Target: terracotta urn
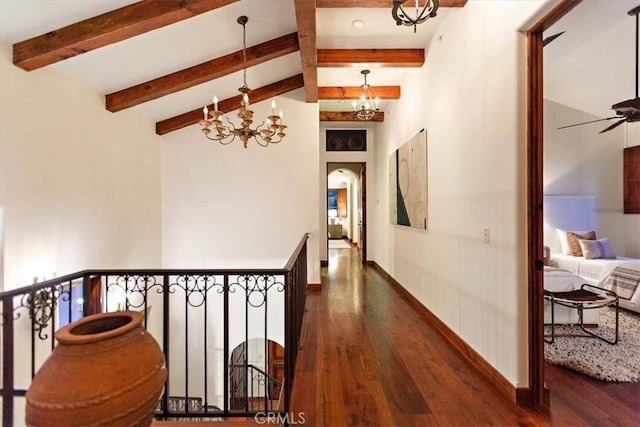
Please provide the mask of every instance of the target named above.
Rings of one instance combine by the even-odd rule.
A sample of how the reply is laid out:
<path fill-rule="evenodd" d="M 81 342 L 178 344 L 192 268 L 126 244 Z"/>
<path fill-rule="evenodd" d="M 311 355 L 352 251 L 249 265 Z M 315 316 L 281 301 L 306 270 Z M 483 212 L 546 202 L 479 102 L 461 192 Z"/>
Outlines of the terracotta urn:
<path fill-rule="evenodd" d="M 158 402 L 163 391 L 167 374 L 164 355 L 155 339 L 142 326 L 143 314 L 131 310 L 89 316 L 67 325 L 58 330 L 55 335 L 58 344 L 34 377 L 26 395 L 26 425 L 34 426 L 150 426 Z"/>

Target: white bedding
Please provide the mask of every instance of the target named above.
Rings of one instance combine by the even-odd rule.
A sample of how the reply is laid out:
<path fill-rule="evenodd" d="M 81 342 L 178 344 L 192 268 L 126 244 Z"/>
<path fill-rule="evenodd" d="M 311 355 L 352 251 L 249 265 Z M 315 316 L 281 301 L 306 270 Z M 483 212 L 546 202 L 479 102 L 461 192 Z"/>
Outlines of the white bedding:
<path fill-rule="evenodd" d="M 567 270 L 585 279 L 585 282 L 596 286 L 603 287 L 607 281 L 608 277 L 615 267 L 624 264 L 631 264 L 640 266 L 640 259 L 621 257 L 614 259 L 586 259 L 581 257 L 559 254 L 551 254 L 552 264 L 556 267 Z M 640 289 L 639 287 L 629 300 L 620 299 L 620 306 L 635 311 L 640 312 Z"/>
<path fill-rule="evenodd" d="M 554 292 L 571 291 L 579 288 L 584 282 L 583 278 L 568 270 L 569 269 L 555 268 L 545 266 L 544 271 L 544 289 Z"/>

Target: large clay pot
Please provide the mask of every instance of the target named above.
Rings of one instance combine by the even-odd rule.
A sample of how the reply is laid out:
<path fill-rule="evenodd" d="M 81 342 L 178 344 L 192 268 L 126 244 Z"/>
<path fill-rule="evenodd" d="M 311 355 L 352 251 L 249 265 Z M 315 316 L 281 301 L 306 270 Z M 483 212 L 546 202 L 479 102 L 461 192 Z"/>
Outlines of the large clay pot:
<path fill-rule="evenodd" d="M 142 327 L 143 314 L 137 312 L 123 311 L 89 316 L 67 325 L 56 332 L 57 346 L 36 374 L 26 394 L 26 425 L 34 426 L 147 426 L 151 423 L 156 406 L 162 393 L 167 375 L 164 355 L 155 339 Z"/>

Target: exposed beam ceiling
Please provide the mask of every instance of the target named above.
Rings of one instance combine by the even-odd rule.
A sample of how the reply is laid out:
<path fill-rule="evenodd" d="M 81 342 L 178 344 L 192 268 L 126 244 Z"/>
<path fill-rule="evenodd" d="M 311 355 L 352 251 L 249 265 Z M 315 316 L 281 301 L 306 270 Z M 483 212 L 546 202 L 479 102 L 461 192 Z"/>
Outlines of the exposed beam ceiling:
<path fill-rule="evenodd" d="M 425 61 L 425 53 L 424 49 L 317 49 L 317 57 L 318 67 L 353 67 L 354 64 L 374 64 L 379 67 L 421 67 Z"/>
<path fill-rule="evenodd" d="M 269 99 L 296 89 L 303 87 L 303 75 L 299 74 L 283 80 L 255 89 L 251 90 L 251 101 L 254 103 Z M 202 109 L 200 108 L 156 123 L 156 134 L 161 135 L 198 123 L 203 117 Z M 218 109 L 223 113 L 227 113 L 238 109 L 241 102 L 241 94 L 230 98 L 225 99 L 219 102 Z M 213 110 L 213 104 L 207 106 L 209 110 Z"/>
<path fill-rule="evenodd" d="M 235 2 L 240 0 L 187 0 L 175 1 L 153 0 L 144 0 L 137 3 L 79 22 L 67 26 L 30 39 L 14 44 L 13 49 L 13 60 L 15 65 L 28 71 L 34 70 L 77 55 L 130 38 Z"/>
<path fill-rule="evenodd" d="M 316 0 L 295 0 L 295 9 L 300 48 L 302 72 L 304 80 L 305 94 L 306 102 L 311 103 L 317 102 L 318 98 L 317 58 L 316 51 Z"/>
<path fill-rule="evenodd" d="M 318 95 L 319 99 L 335 99 L 350 100 L 359 98 L 361 93 L 361 87 L 318 87 Z M 337 121 L 360 122 L 363 120 L 356 118 L 352 111 L 320 111 L 320 121 Z M 382 99 L 399 99 L 401 91 L 400 86 L 370 86 L 372 96 Z M 378 112 L 368 121 L 377 122 L 384 122 L 384 112 Z"/>
<path fill-rule="evenodd" d="M 355 117 L 353 112 L 333 111 L 321 111 L 319 114 L 319 121 L 343 121 L 341 122 L 349 121 L 360 121 L 364 123 L 365 122 Z M 367 120 L 367 122 L 384 122 L 384 112 L 376 112 L 372 119 Z"/>
<path fill-rule="evenodd" d="M 387 8 L 391 9 L 392 5 L 392 0 L 316 0 L 317 7 L 320 8 Z M 467 2 L 467 0 L 439 0 L 440 7 L 463 7 Z"/>
<path fill-rule="evenodd" d="M 314 103 L 322 100 L 359 98 L 360 87 L 318 87 L 318 68 L 366 66 L 385 67 L 421 67 L 425 61 L 425 49 L 317 49 L 316 8 L 390 8 L 392 0 L 294 0 L 297 33 L 292 33 L 247 48 L 247 68 L 300 50 L 301 74 L 254 89 L 252 93 L 252 102 L 258 102 L 304 86 L 306 102 Z M 39 36 L 14 44 L 14 64 L 29 71 L 105 46 L 124 40 L 239 1 L 235 0 L 184 0 L 178 1 L 145 0 L 69 25 Z M 106 108 L 113 113 L 243 70 L 243 51 L 237 51 L 106 95 Z M 158 122 L 155 129 L 161 135 L 198 122 L 202 116 L 199 108 Z M 382 99 L 400 99 L 400 86 L 372 86 L 373 95 Z M 320 116 L 325 120 L 353 121 L 355 117 L 349 112 L 345 113 L 333 111 Z M 235 110 L 239 104 L 240 95 L 220 101 L 219 108 L 224 112 Z M 468 0 L 440 0 L 440 7 L 463 7 Z M 383 121 L 383 113 L 378 113 L 373 121 Z"/>
<path fill-rule="evenodd" d="M 361 87 L 318 87 L 318 99 L 356 99 L 360 97 L 361 93 Z M 373 98 L 377 97 L 381 99 L 399 99 L 401 91 L 400 86 L 372 86 L 370 87 Z"/>
<path fill-rule="evenodd" d="M 238 51 L 180 71 L 110 94 L 106 95 L 106 109 L 115 112 L 209 81 L 243 69 L 243 51 Z M 247 48 L 247 60 L 246 65 L 250 67 L 281 56 L 297 51 L 299 47 L 297 34 L 293 33 L 267 42 L 252 46 Z"/>

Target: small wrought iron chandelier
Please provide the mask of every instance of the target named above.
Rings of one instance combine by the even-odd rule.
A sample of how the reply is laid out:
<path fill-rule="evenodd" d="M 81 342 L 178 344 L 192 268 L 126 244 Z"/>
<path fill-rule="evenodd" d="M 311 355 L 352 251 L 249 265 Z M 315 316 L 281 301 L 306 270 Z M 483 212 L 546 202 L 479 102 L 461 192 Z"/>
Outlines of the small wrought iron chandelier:
<path fill-rule="evenodd" d="M 240 127 L 236 127 L 218 108 L 218 98 L 214 95 L 213 102 L 213 111 L 210 112 L 207 106 L 203 107 L 204 119 L 199 122 L 202 127 L 201 131 L 210 140 L 217 141 L 224 145 L 228 145 L 238 136 L 243 143 L 245 149 L 248 141 L 252 137 L 260 146 L 265 147 L 273 143 L 278 143 L 286 136 L 285 131 L 286 127 L 283 123 L 283 114 L 281 110 L 277 116 L 275 110 L 275 101 L 271 102 L 271 115 L 257 127 L 251 128 L 254 112 L 249 109 L 249 94 L 252 90 L 247 86 L 246 73 L 246 64 L 247 60 L 246 47 L 246 24 L 249 19 L 245 16 L 241 16 L 236 20 L 243 28 L 243 67 L 244 85 L 237 90 L 242 94 L 241 107 L 238 112 L 238 116 L 241 120 Z M 221 118 L 225 118 L 228 124 L 223 124 Z"/>
<path fill-rule="evenodd" d="M 417 24 L 420 24 L 424 22 L 428 19 L 436 16 L 439 5 L 439 0 L 415 0 L 415 18 L 411 18 L 407 13 L 402 6 L 407 0 L 393 0 L 392 16 L 396 22 L 397 25 L 412 26 L 414 27 L 414 33 L 416 33 Z M 424 5 L 420 6 L 421 1 L 424 1 Z"/>
<path fill-rule="evenodd" d="M 360 86 L 361 90 L 360 98 L 357 100 L 353 100 L 352 104 L 354 109 L 354 116 L 361 120 L 370 120 L 379 110 L 379 98 L 373 99 L 370 85 L 367 82 L 367 76 L 370 72 L 370 70 L 366 69 L 361 71 L 361 73 L 364 77 L 364 84 Z"/>

